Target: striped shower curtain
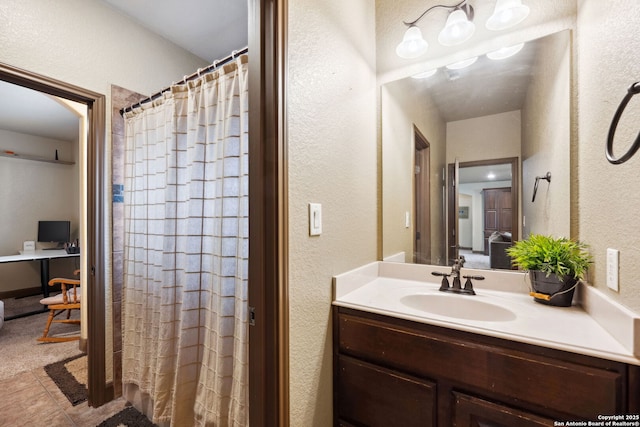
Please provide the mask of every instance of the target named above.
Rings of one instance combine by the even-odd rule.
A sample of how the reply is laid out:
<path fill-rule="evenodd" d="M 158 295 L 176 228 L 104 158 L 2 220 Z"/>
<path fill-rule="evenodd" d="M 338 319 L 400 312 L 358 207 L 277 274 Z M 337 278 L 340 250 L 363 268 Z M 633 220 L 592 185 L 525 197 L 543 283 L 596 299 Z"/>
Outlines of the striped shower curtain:
<path fill-rule="evenodd" d="M 125 247 L 123 305 L 123 395 L 157 424 L 171 426 L 248 426 L 248 324 L 247 319 L 248 207 L 248 120 L 247 55 L 243 55 L 215 71 L 183 84 L 173 86 L 158 99 L 125 113 Z"/>

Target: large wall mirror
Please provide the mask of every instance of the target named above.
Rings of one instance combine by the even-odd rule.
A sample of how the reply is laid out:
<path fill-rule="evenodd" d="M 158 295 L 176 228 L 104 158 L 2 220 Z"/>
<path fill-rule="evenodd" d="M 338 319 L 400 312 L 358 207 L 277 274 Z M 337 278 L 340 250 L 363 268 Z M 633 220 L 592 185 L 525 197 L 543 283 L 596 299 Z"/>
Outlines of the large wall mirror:
<path fill-rule="evenodd" d="M 427 77 L 418 75 L 386 83 L 381 88 L 382 198 L 382 242 L 384 259 L 446 266 L 459 254 L 465 255 L 467 267 L 501 269 L 510 268 L 510 261 L 503 252 L 512 241 L 533 234 L 570 235 L 570 108 L 571 32 L 567 30 L 525 42 L 514 55 L 500 59 L 480 54 L 473 64 L 464 68 L 440 67 Z M 538 176 L 537 193 L 534 201 L 533 192 Z"/>

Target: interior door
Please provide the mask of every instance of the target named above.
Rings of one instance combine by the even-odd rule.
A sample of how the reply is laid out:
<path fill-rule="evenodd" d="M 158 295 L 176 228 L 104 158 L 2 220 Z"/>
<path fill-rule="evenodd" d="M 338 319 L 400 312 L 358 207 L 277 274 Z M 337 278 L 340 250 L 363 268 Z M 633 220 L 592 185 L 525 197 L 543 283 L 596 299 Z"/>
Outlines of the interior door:
<path fill-rule="evenodd" d="M 491 188 L 483 190 L 484 210 L 484 254 L 488 256 L 489 252 L 488 238 L 495 232 L 512 232 L 512 192 L 509 186 L 504 188 Z"/>

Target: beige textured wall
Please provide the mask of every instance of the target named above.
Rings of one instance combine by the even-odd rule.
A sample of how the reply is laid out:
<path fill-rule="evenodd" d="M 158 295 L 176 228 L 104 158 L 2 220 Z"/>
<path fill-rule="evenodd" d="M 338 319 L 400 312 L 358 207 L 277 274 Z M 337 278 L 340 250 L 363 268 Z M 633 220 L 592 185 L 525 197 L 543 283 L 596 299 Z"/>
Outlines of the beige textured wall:
<path fill-rule="evenodd" d="M 571 53 L 570 32 L 565 31 L 545 38 L 537 53 L 534 73 L 528 88 L 525 103 L 522 112 L 522 210 L 525 221 L 523 228 L 523 238 L 532 233 L 559 236 L 570 236 L 570 175 L 572 164 L 570 157 L 571 129 L 570 125 L 571 81 Z M 539 181 L 535 202 L 532 201 L 535 180 L 536 176 L 544 176 L 548 171 L 552 175 L 551 182 Z"/>
<path fill-rule="evenodd" d="M 290 420 L 292 426 L 332 426 L 332 349 L 330 312 L 332 297 L 332 276 L 375 260 L 377 256 L 377 169 L 374 4 L 367 0 L 339 1 L 289 0 L 288 20 L 289 28 L 289 73 L 287 86 L 289 178 L 289 266 L 290 318 Z M 308 235 L 308 202 L 322 203 L 323 233 L 315 238 Z"/>
<path fill-rule="evenodd" d="M 35 240 L 37 249 L 52 245 L 37 242 L 37 225 L 39 220 L 71 220 L 71 239 L 78 237 L 79 229 L 79 200 L 77 188 L 79 170 L 77 141 L 62 141 L 0 129 L 0 150 L 11 150 L 17 153 L 53 159 L 57 148 L 60 160 L 75 162 L 74 166 L 0 157 L 0 199 L 0 255 L 13 255 L 22 249 L 24 240 Z M 40 287 L 39 262 L 0 263 L 0 293 L 19 289 Z M 51 262 L 51 275 L 71 277 L 73 270 L 78 267 L 77 260 L 66 259 Z"/>
<path fill-rule="evenodd" d="M 636 312 L 640 312 L 640 221 L 637 216 L 640 205 L 640 153 L 622 165 L 609 165 L 604 155 L 606 137 L 613 114 L 630 84 L 640 80 L 640 62 L 637 57 L 640 50 L 640 10 L 636 0 L 601 1 L 597 0 L 578 0 L 578 9 L 576 39 L 577 49 L 577 65 L 578 144 L 577 157 L 579 201 L 575 210 L 579 226 L 579 238 L 590 245 L 596 262 L 590 272 L 590 281 L 597 287 Z M 617 155 L 621 155 L 640 130 L 640 100 L 636 99 L 629 104 L 614 148 Z M 610 291 L 606 287 L 606 251 L 608 247 L 620 249 L 620 294 Z"/>
<path fill-rule="evenodd" d="M 0 4 L 0 62 L 5 63 L 48 76 L 108 95 L 111 82 L 148 94 L 152 93 L 204 65 L 200 59 L 141 27 L 98 0 L 70 0 L 52 1 L 30 0 L 3 0 Z"/>
<path fill-rule="evenodd" d="M 444 262 L 443 241 L 445 236 L 444 229 L 442 190 L 442 170 L 445 166 L 444 158 L 446 149 L 446 125 L 432 106 L 428 93 L 424 93 L 416 97 L 409 80 L 405 80 L 389 83 L 381 88 L 381 117 L 382 148 L 381 152 L 382 178 L 382 224 L 383 258 L 404 251 L 407 262 L 413 262 L 414 210 L 413 202 L 414 156 L 414 124 L 430 143 L 431 193 L 430 207 L 431 215 L 431 249 L 432 263 L 437 264 Z M 405 227 L 405 212 L 410 212 L 412 225 L 408 228 Z"/>
<path fill-rule="evenodd" d="M 461 162 L 514 157 L 520 157 L 521 123 L 520 110 L 451 122 L 447 122 L 447 146 L 446 153 L 447 163 L 454 163 L 456 158 Z"/>

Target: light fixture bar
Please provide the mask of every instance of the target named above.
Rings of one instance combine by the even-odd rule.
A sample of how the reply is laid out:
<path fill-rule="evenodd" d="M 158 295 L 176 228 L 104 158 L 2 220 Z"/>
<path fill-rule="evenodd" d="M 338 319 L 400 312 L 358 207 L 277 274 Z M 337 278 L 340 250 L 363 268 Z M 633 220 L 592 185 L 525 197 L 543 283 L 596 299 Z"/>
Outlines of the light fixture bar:
<path fill-rule="evenodd" d="M 461 2 L 455 5 L 450 6 L 444 5 L 435 5 L 429 8 L 422 13 L 418 18 L 411 22 L 407 22 L 403 21 L 404 24 L 409 27 L 412 26 L 416 25 L 427 13 L 437 8 L 444 8 L 450 10 L 454 10 L 459 8 L 467 4 L 468 0 L 462 0 Z M 470 7 L 469 5 L 466 6 Z"/>

